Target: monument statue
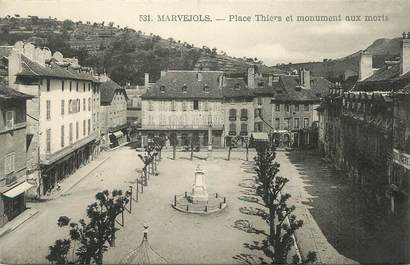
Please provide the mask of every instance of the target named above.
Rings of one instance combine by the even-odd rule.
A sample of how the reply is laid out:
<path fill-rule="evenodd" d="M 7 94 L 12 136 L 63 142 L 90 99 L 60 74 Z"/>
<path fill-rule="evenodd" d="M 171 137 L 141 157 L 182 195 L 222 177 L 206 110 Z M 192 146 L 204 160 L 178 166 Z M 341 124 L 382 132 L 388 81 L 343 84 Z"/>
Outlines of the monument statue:
<path fill-rule="evenodd" d="M 205 173 L 204 171 L 199 164 L 195 170 L 194 175 L 194 182 L 191 195 L 190 198 L 193 203 L 197 202 L 201 202 L 208 201 L 208 194 L 205 183 Z"/>

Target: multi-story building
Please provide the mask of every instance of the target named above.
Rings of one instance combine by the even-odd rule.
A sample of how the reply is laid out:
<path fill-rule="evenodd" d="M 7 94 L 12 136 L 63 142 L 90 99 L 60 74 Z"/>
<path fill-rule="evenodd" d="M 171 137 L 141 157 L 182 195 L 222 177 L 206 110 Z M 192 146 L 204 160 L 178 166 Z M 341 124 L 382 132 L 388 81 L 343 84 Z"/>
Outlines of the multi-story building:
<path fill-rule="evenodd" d="M 286 147 L 301 147 L 305 146 L 316 145 L 317 139 L 316 125 L 318 121 L 318 115 L 316 109 L 320 103 L 320 98 L 328 94 L 331 87 L 332 83 L 321 77 L 311 77 L 309 71 L 301 69 L 298 75 L 269 75 L 268 78 L 256 73 L 251 67 L 248 71 L 248 87 L 253 90 L 255 96 L 254 101 L 255 132 L 266 132 L 270 135 L 277 146 Z"/>
<path fill-rule="evenodd" d="M 393 212 L 404 212 L 409 206 L 410 184 L 410 103 L 410 84 L 405 87 L 395 92 L 393 98 L 394 106 L 393 143 L 393 164 L 392 173 L 390 181 L 392 189 L 391 195 L 391 208 Z"/>
<path fill-rule="evenodd" d="M 213 146 L 219 147 L 224 145 L 223 135 L 224 115 L 224 109 L 222 105 L 222 86 L 223 72 L 217 71 L 169 71 L 161 73 L 161 77 L 142 97 L 142 145 L 147 144 L 148 139 L 155 136 L 159 136 L 176 139 L 178 144 L 185 146 L 189 145 L 191 140 L 202 146 L 207 146 L 211 140 Z M 208 139 L 208 132 L 210 125 L 212 129 L 212 139 Z"/>
<path fill-rule="evenodd" d="M 1 145 L 0 152 L 0 227 L 21 213 L 25 208 L 25 192 L 33 186 L 26 181 L 26 100 L 33 97 L 19 92 L 4 85 L 0 84 L 0 141 Z"/>
<path fill-rule="evenodd" d="M 254 106 L 253 101 L 254 95 L 253 91 L 249 89 L 243 78 L 231 78 L 223 77 L 223 86 L 222 90 L 223 94 L 224 120 L 225 128 L 224 132 L 225 143 L 228 147 L 232 138 L 237 136 L 250 137 L 252 132 L 254 131 Z"/>
<path fill-rule="evenodd" d="M 400 60 L 386 61 L 384 66 L 378 69 L 373 69 L 372 56 L 363 51 L 359 64 L 358 82 L 348 91 L 335 91 L 323 101 L 320 109 L 321 125 L 324 129 L 324 134 L 319 138 L 326 156 L 347 173 L 354 183 L 361 187 L 378 206 L 384 206 L 393 213 L 404 212 L 399 210 L 408 208 L 410 194 L 408 180 L 410 165 L 409 161 L 410 157 L 408 148 L 409 132 L 409 99 L 408 94 L 410 83 L 410 34 L 404 33 L 401 45 L 401 53 Z"/>
<path fill-rule="evenodd" d="M 37 183 L 38 195 L 43 195 L 52 190 L 57 182 L 70 174 L 93 158 L 94 150 L 99 145 L 96 141 L 98 134 L 93 130 L 92 125 L 93 110 L 92 106 L 93 94 L 93 88 L 97 88 L 97 80 L 93 77 L 91 69 L 79 66 L 76 59 L 64 58 L 61 53 L 56 52 L 52 55 L 48 49 L 37 48 L 30 44 L 25 44 L 17 42 L 8 58 L 9 64 L 9 85 L 19 91 L 35 97 L 27 102 L 27 140 L 28 160 L 27 165 L 29 178 Z"/>
<path fill-rule="evenodd" d="M 92 88 L 92 127 L 93 133 L 97 134 L 97 138 L 95 142 L 97 147 L 93 148 L 93 156 L 96 157 L 98 156 L 101 150 L 100 151 L 101 137 L 100 118 L 101 112 L 101 108 L 100 106 L 101 102 L 100 98 L 101 98 L 100 90 L 100 86 L 95 84 Z"/>
<path fill-rule="evenodd" d="M 128 133 L 127 114 L 127 102 L 128 98 L 125 90 L 115 82 L 106 76 L 101 76 L 100 79 L 101 82 L 100 87 L 101 96 L 100 117 L 100 127 L 102 138 L 102 146 L 105 148 L 114 147 L 127 142 Z"/>
<path fill-rule="evenodd" d="M 127 122 L 131 125 L 138 127 L 141 127 L 141 123 L 142 101 L 141 97 L 147 90 L 148 89 L 144 86 L 127 86 L 125 90 L 129 99 L 127 102 Z"/>

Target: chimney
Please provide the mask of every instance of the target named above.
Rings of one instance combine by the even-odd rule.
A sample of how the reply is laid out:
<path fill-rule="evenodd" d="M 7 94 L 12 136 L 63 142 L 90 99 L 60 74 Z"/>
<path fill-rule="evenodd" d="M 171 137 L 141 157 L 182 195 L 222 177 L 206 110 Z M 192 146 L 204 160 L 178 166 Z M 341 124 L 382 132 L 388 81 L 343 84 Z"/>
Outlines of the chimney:
<path fill-rule="evenodd" d="M 401 75 L 407 73 L 409 70 L 410 72 L 410 32 L 407 33 L 403 32 L 403 37 L 401 42 L 400 61 L 400 73 Z"/>
<path fill-rule="evenodd" d="M 223 74 L 219 76 L 218 79 L 219 83 L 219 87 L 221 88 L 225 86 L 225 78 Z"/>
<path fill-rule="evenodd" d="M 254 66 L 248 68 L 248 88 L 250 89 L 254 89 L 255 87 L 255 70 Z"/>
<path fill-rule="evenodd" d="M 145 73 L 144 78 L 144 83 L 145 89 L 147 89 L 148 91 L 149 87 L 149 73 Z"/>
<path fill-rule="evenodd" d="M 161 70 L 160 74 L 161 72 L 160 77 L 162 78 L 166 76 L 166 71 L 165 70 Z"/>
<path fill-rule="evenodd" d="M 372 59 L 372 55 L 365 51 L 362 51 L 360 58 L 359 67 L 359 81 L 363 80 L 372 75 L 373 74 Z"/>
<path fill-rule="evenodd" d="M 306 89 L 310 89 L 311 88 L 311 84 L 310 82 L 311 80 L 310 75 L 310 71 L 306 69 L 300 69 L 299 78 L 300 76 L 300 83 L 302 87 Z"/>
<path fill-rule="evenodd" d="M 269 75 L 268 78 L 268 86 L 271 86 L 269 87 L 273 86 L 273 75 Z"/>

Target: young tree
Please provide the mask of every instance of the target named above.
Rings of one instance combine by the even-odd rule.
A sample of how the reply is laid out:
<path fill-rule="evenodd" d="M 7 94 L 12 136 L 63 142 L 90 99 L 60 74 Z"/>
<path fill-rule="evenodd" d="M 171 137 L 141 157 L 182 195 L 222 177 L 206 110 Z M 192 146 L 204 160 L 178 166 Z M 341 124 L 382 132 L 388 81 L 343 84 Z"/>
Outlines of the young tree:
<path fill-rule="evenodd" d="M 176 134 L 171 134 L 170 139 L 170 145 L 172 146 L 173 150 L 173 160 L 177 159 L 176 158 L 176 147 L 178 144 L 178 143 L 177 139 Z"/>
<path fill-rule="evenodd" d="M 241 138 L 240 136 L 237 136 L 234 138 L 231 137 L 230 143 L 228 147 L 228 156 L 227 160 L 230 161 L 231 150 L 235 147 L 236 147 L 238 142 Z"/>
<path fill-rule="evenodd" d="M 268 243 L 273 249 L 271 258 L 273 263 L 278 264 L 286 263 L 289 251 L 294 243 L 294 232 L 303 225 L 303 221 L 298 219 L 294 214 L 295 206 L 289 206 L 287 202 L 291 195 L 288 193 L 282 193 L 283 189 L 288 181 L 288 179 L 277 175 L 279 171 L 279 163 L 275 162 L 275 155 L 274 148 L 265 143 L 259 143 L 256 145 L 257 153 L 255 160 L 255 170 L 257 174 L 256 183 L 256 192 L 262 199 L 269 212 L 265 219 L 269 226 L 269 232 Z M 314 262 L 316 259 L 316 252 L 310 252 L 304 262 Z M 293 261 L 299 262 L 296 255 Z"/>
<path fill-rule="evenodd" d="M 125 207 L 129 201 L 129 192 L 123 194 L 121 190 L 113 190 L 111 193 L 107 190 L 95 194 L 96 201 L 88 206 L 86 211 L 88 220 L 81 219 L 77 222 L 71 222 L 70 218 L 66 216 L 61 216 L 58 220 L 58 226 L 63 227 L 69 227 L 69 239 L 57 240 L 54 245 L 49 247 L 49 254 L 45 258 L 53 264 L 65 264 L 69 263 L 67 256 L 70 248 L 73 248 L 78 259 L 72 262 L 83 264 L 89 264 L 94 263 L 99 264 L 103 264 L 103 254 L 107 251 L 110 246 L 113 246 L 115 239 L 115 234 L 119 229 L 115 227 L 115 220 L 117 216 L 123 212 Z"/>

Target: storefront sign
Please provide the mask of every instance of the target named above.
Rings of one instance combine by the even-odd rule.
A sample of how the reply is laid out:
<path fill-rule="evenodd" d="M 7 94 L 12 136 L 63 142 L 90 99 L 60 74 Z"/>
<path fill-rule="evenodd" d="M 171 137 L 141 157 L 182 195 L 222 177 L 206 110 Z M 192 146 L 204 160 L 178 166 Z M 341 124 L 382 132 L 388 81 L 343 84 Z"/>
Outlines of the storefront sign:
<path fill-rule="evenodd" d="M 398 164 L 408 169 L 410 169 L 410 155 L 400 151 L 396 149 L 393 149 L 393 161 Z"/>

